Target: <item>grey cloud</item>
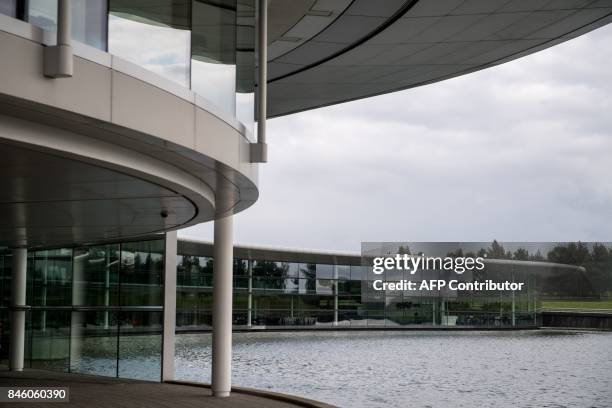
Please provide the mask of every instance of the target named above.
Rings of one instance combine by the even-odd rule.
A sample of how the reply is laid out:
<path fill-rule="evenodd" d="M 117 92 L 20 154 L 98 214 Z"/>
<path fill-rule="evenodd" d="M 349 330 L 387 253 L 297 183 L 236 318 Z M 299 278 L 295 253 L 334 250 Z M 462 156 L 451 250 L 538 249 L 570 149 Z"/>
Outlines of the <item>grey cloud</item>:
<path fill-rule="evenodd" d="M 612 25 L 537 54 L 490 69 L 432 85 L 279 118 L 269 121 L 270 162 L 261 168 L 261 199 L 251 208 L 236 217 L 236 242 L 312 248 L 359 250 L 361 241 L 487 241 L 495 238 L 508 241 L 610 240 L 612 229 L 612 185 L 610 157 L 612 146 L 612 32 Z M 212 226 L 206 224 L 181 231 L 180 235 L 212 239 Z"/>

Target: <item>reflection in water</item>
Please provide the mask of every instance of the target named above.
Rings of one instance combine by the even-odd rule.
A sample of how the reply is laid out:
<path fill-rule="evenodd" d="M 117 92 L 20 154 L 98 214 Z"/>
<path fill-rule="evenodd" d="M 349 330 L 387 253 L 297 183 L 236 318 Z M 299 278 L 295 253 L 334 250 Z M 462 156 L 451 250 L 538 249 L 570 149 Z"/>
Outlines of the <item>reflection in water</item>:
<path fill-rule="evenodd" d="M 612 389 L 609 384 L 612 367 L 612 333 L 577 333 L 546 331 L 520 331 L 516 332 L 387 332 L 234 333 L 234 359 L 233 380 L 235 385 L 267 389 L 296 394 L 346 407 L 450 407 L 527 407 L 560 406 L 569 407 L 612 406 Z M 177 378 L 210 382 L 210 334 L 185 334 L 177 336 Z"/>

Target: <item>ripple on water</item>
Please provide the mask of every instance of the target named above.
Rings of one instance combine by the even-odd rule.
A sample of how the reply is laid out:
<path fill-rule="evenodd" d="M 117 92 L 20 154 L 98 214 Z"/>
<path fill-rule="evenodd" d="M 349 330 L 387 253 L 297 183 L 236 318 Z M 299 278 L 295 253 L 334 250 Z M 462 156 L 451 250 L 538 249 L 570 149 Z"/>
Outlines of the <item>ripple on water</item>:
<path fill-rule="evenodd" d="M 341 406 L 361 408 L 378 407 L 518 407 L 562 406 L 567 407 L 612 407 L 612 333 L 545 331 L 520 331 L 515 332 L 353 332 L 234 333 L 234 358 L 233 381 L 236 385 L 280 391 L 320 400 Z M 210 334 L 184 334 L 177 336 L 177 378 L 210 382 Z"/>

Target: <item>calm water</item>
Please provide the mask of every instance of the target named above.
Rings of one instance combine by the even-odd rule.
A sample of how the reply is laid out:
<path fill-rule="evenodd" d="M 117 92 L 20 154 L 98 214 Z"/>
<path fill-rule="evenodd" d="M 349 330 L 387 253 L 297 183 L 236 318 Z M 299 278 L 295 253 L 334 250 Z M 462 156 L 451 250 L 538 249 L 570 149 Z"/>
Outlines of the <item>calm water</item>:
<path fill-rule="evenodd" d="M 280 391 L 311 398 L 347 407 L 612 407 L 612 333 L 543 331 L 521 331 L 517 332 L 371 332 L 243 333 L 234 334 L 234 362 L 233 381 L 235 385 Z M 210 382 L 210 334 L 185 334 L 177 337 L 177 378 Z"/>

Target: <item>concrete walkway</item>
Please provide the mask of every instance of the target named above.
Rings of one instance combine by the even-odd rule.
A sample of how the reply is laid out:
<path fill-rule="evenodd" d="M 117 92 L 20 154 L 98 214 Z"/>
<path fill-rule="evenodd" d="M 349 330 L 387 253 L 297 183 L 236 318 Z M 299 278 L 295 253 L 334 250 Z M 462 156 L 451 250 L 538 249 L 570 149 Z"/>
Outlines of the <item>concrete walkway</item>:
<path fill-rule="evenodd" d="M 233 392 L 229 398 L 214 398 L 208 388 L 197 386 L 120 379 L 86 375 L 61 373 L 39 370 L 28 369 L 19 373 L 0 371 L 0 387 L 69 387 L 70 402 L 66 403 L 32 402 L 0 403 L 1 407 L 32 408 L 55 407 L 86 408 L 108 407 L 119 408 L 188 408 L 192 407 L 203 408 L 238 408 L 242 407 L 255 408 L 293 408 L 297 407 L 332 408 L 332 406 L 314 401 L 277 393 L 268 393 L 261 391 L 242 389 Z"/>

